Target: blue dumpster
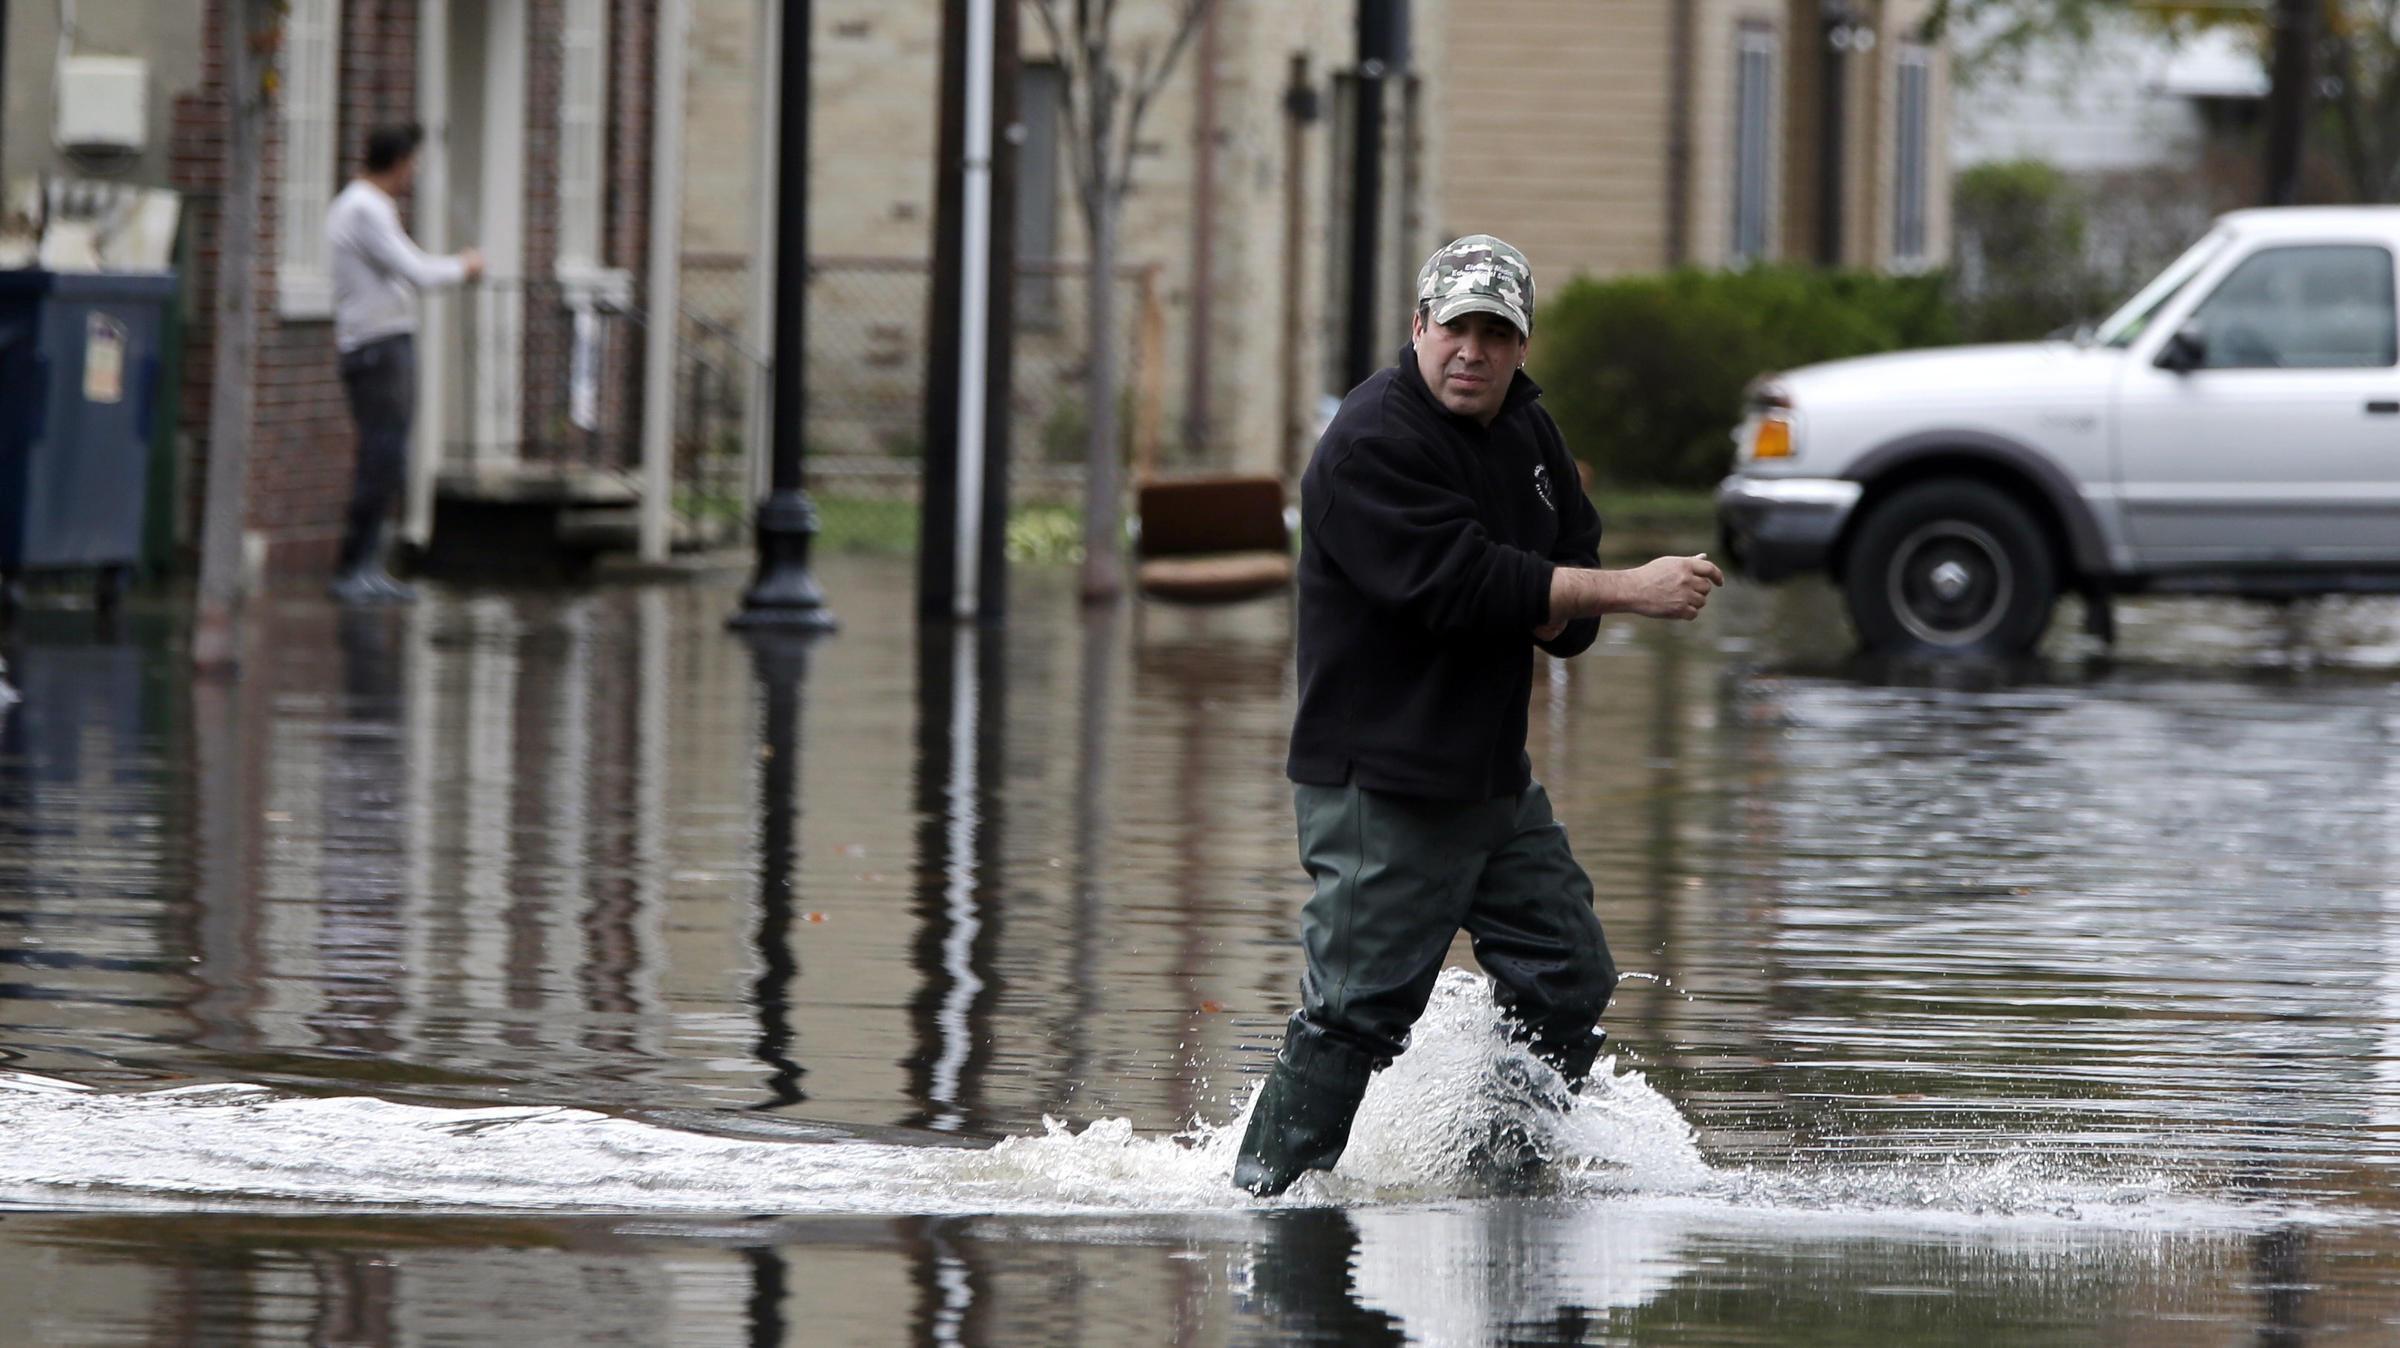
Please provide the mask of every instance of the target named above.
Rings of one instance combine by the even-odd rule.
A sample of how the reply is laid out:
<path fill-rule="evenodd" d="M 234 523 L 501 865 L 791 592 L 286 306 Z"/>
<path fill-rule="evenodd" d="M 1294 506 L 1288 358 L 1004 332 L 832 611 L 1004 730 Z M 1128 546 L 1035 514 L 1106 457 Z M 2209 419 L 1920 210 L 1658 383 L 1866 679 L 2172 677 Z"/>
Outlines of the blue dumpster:
<path fill-rule="evenodd" d="M 98 567 L 104 600 L 111 598 L 120 575 L 142 556 L 146 481 L 166 317 L 178 286 L 174 273 L 78 273 L 0 270 L 0 582 L 31 570 Z"/>

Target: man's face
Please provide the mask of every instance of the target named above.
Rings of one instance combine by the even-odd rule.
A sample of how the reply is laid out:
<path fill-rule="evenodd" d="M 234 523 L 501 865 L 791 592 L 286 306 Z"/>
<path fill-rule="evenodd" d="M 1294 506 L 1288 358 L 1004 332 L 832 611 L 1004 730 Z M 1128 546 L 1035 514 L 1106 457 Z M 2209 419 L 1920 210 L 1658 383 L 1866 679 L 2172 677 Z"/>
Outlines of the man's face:
<path fill-rule="evenodd" d="M 1411 322 L 1420 374 L 1436 398 L 1451 412 L 1489 424 L 1497 415 L 1512 380 L 1528 349 L 1528 340 L 1506 319 L 1490 312 L 1471 312 L 1447 323 L 1431 323 L 1421 308 Z"/>
<path fill-rule="evenodd" d="M 417 170 L 418 160 L 416 153 L 411 153 L 400 160 L 391 171 L 392 190 L 394 195 L 405 193 L 411 188 Z"/>

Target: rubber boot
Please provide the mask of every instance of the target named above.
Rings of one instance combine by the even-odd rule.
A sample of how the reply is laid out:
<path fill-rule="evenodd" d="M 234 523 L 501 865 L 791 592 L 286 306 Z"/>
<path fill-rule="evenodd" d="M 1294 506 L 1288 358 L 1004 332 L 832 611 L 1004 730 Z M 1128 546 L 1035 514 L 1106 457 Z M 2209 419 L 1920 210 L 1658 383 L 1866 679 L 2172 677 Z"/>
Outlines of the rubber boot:
<path fill-rule="evenodd" d="M 1483 1134 L 1469 1146 L 1466 1157 L 1468 1172 L 1485 1187 L 1499 1193 L 1524 1194 L 1534 1192 L 1551 1162 L 1554 1121 L 1574 1108 L 1575 1099 L 1567 1082 L 1551 1077 L 1523 1057 L 1510 1054 L 1490 1061 L 1480 1087 L 1486 1119 Z"/>
<path fill-rule="evenodd" d="M 1293 1053 L 1296 1045 L 1288 1041 L 1256 1103 L 1234 1170 L 1234 1185 L 1264 1198 L 1281 1194 L 1308 1170 L 1331 1170 L 1345 1148 L 1373 1066 L 1338 1053 Z"/>
<path fill-rule="evenodd" d="M 1535 1037 L 1531 1045 L 1535 1054 L 1559 1073 L 1569 1092 L 1580 1092 L 1608 1039 L 1605 1031 L 1595 1028 L 1587 1033 L 1575 1036 L 1563 1044 Z"/>

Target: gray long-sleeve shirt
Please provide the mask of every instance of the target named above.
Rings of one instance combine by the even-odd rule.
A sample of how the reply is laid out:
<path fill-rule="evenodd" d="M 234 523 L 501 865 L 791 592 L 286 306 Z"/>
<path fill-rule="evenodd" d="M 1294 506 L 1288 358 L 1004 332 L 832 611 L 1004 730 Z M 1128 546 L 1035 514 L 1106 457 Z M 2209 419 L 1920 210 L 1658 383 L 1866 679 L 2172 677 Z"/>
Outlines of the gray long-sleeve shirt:
<path fill-rule="evenodd" d="M 354 179 L 337 196 L 327 214 L 328 265 L 332 284 L 336 349 L 346 354 L 376 340 L 417 330 L 417 291 L 464 282 L 467 270 L 461 257 L 432 255 L 419 248 L 402 229 L 395 201 L 379 187 L 363 179 Z"/>

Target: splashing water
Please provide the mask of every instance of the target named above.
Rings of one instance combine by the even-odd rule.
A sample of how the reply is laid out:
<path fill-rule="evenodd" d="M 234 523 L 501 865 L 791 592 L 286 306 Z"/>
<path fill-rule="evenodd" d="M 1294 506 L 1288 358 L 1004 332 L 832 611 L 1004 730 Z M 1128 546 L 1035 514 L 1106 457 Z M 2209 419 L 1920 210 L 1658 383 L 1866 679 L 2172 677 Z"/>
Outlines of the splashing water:
<path fill-rule="evenodd" d="M 118 1094 L 39 1077 L 0 1073 L 0 1207 L 196 1210 L 304 1207 L 553 1211 L 1024 1214 L 1233 1211 L 1255 1205 L 1228 1181 L 1255 1089 L 1234 1118 L 1174 1135 L 1139 1135 L 1125 1119 L 1101 1119 L 1079 1130 L 1047 1118 L 1042 1134 L 1007 1138 L 987 1150 L 891 1142 L 755 1140 L 558 1107 L 432 1108 L 363 1097 L 297 1098 L 242 1084 Z M 1704 1160 L 1690 1124 L 1639 1074 L 1604 1059 L 1578 1096 L 1507 1035 L 1488 980 L 1456 969 L 1444 973 L 1408 1051 L 1372 1084 L 1339 1167 L 1306 1177 L 1279 1203 L 1381 1206 L 1503 1194 L 1740 1209 L 1749 1219 L 1779 1211 L 2120 1218 L 2150 1225 L 2180 1195 L 2166 1178 L 2080 1178 L 2023 1158 L 1976 1166 L 1718 1170 Z M 1529 1183 L 1513 1162 L 1537 1158 Z"/>
<path fill-rule="evenodd" d="M 1538 1189 L 1561 1194 L 1690 1191 L 1708 1182 L 1712 1175 L 1686 1119 L 1637 1072 L 1618 1072 L 1616 1058 L 1602 1059 L 1579 1095 L 1571 1095 L 1557 1073 L 1508 1036 L 1489 980 L 1456 968 L 1445 970 L 1406 1053 L 1375 1079 L 1357 1117 L 1350 1145 L 1336 1170 L 1313 1181 L 1320 1196 L 1341 1201 L 1422 1199 L 1518 1188 L 1517 1159 L 1538 1160 Z"/>
<path fill-rule="evenodd" d="M 865 1142 L 763 1141 L 675 1129 L 585 1110 L 546 1107 L 432 1108 L 362 1097 L 296 1098 L 241 1084 L 117 1094 L 26 1075 L 0 1075 L 0 1204 L 165 1208 L 290 1204 L 574 1210 L 918 1212 L 1189 1211 L 1250 1206 L 1228 1180 L 1254 1090 L 1235 1119 L 1170 1136 L 1140 1136 L 1126 1119 L 1103 1119 L 1079 1130 L 1049 1119 L 1042 1134 L 1009 1138 L 986 1150 Z M 1505 1039 L 1488 982 L 1460 970 L 1446 973 L 1411 1048 L 1371 1089 L 1341 1168 L 1292 1201 L 1385 1201 L 1453 1197 L 1478 1191 L 1475 1145 L 1513 1124 L 1551 1161 L 1567 1190 L 1687 1187 L 1708 1177 L 1687 1124 L 1637 1075 L 1599 1071 L 1579 1101 L 1564 1096 L 1555 1075 Z"/>

